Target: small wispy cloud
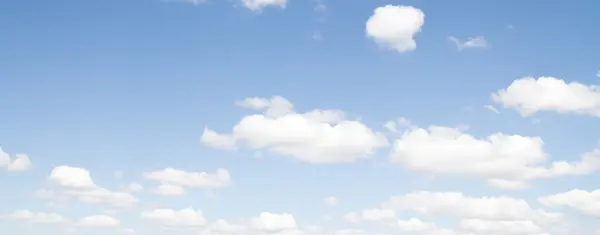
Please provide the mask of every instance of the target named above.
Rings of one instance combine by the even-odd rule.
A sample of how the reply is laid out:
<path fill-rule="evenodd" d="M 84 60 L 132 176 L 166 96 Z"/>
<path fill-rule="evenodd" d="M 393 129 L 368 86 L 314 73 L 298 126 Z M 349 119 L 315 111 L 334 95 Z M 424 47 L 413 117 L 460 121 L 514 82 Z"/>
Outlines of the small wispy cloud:
<path fill-rule="evenodd" d="M 490 105 L 486 105 L 483 107 L 493 112 L 498 114 L 500 113 L 499 110 L 494 107 L 495 106 Z"/>
<path fill-rule="evenodd" d="M 485 48 L 488 46 L 487 42 L 483 36 L 473 37 L 471 37 L 464 41 L 457 38 L 453 36 L 448 37 L 448 39 L 456 45 L 459 50 L 461 50 L 469 48 Z"/>
<path fill-rule="evenodd" d="M 600 72 L 599 70 L 596 74 L 596 77 L 600 78 Z"/>

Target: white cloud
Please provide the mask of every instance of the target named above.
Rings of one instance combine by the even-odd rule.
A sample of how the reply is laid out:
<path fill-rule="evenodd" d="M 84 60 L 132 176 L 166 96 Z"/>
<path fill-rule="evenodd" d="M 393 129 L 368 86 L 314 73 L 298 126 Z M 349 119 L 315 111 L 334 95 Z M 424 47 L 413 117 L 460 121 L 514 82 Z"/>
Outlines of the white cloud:
<path fill-rule="evenodd" d="M 440 192 L 418 191 L 399 196 L 392 197 L 382 205 L 388 208 L 411 211 L 427 215 L 452 216 L 467 219 L 474 219 L 498 221 L 531 221 L 542 224 L 551 223 L 561 220 L 563 216 L 559 213 L 555 213 L 533 208 L 524 200 L 504 196 L 496 197 L 469 197 L 459 192 Z"/>
<path fill-rule="evenodd" d="M 324 199 L 324 201 L 327 206 L 332 206 L 330 207 L 336 206 L 339 202 L 337 198 L 333 196 L 329 196 Z"/>
<path fill-rule="evenodd" d="M 241 0 L 241 2 L 246 8 L 256 12 L 261 12 L 264 8 L 269 7 L 274 7 L 285 8 L 287 3 L 287 0 Z"/>
<path fill-rule="evenodd" d="M 84 203 L 97 204 L 108 204 L 117 207 L 130 207 L 137 204 L 137 199 L 131 194 L 124 192 L 112 191 L 98 186 L 94 183 L 88 170 L 81 168 L 66 166 L 58 166 L 53 169 L 48 179 L 52 186 L 56 187 L 56 191 L 43 190 L 38 192 L 38 196 L 45 196 L 46 198 L 55 199 L 68 198 L 73 197 Z"/>
<path fill-rule="evenodd" d="M 201 210 L 195 210 L 192 208 L 186 208 L 181 210 L 163 209 L 157 209 L 149 211 L 145 211 L 141 213 L 141 217 L 154 223 L 158 223 L 162 227 L 179 229 L 194 228 L 203 227 L 207 225 L 207 221 L 202 214 Z"/>
<path fill-rule="evenodd" d="M 580 213 L 586 215 L 596 217 L 600 217 L 600 190 L 588 191 L 577 189 L 553 195 L 542 197 L 541 196 L 538 200 L 543 204 L 547 206 L 565 206 L 571 208 Z"/>
<path fill-rule="evenodd" d="M 488 109 L 488 110 L 498 114 L 500 113 L 498 109 L 491 105 L 485 105 L 484 108 Z"/>
<path fill-rule="evenodd" d="M 163 170 L 143 173 L 143 177 L 149 180 L 157 181 L 161 184 L 154 192 L 159 194 L 175 196 L 176 195 L 181 195 L 186 192 L 183 187 L 200 188 L 214 188 L 225 187 L 231 183 L 231 177 L 229 173 L 226 169 L 217 169 L 215 173 L 201 172 L 189 172 L 182 170 L 171 168 L 167 168 Z"/>
<path fill-rule="evenodd" d="M 493 134 L 483 139 L 479 139 L 456 128 L 433 126 L 426 129 L 416 128 L 405 131 L 401 137 L 395 140 L 391 156 L 391 161 L 412 171 L 433 174 L 458 175 L 486 178 L 491 186 L 507 189 L 519 189 L 527 187 L 527 182 L 534 179 L 554 177 L 568 175 L 579 175 L 588 174 L 600 169 L 600 150 L 595 150 L 583 155 L 580 161 L 576 162 L 555 161 L 551 163 L 550 167 L 545 167 L 548 157 L 543 148 L 544 142 L 538 137 L 531 137 L 498 133 Z"/>
<path fill-rule="evenodd" d="M 178 185 L 162 184 L 156 188 L 152 191 L 153 193 L 164 196 L 180 196 L 185 195 L 186 191 L 185 190 L 182 186 Z"/>
<path fill-rule="evenodd" d="M 275 96 L 270 99 L 262 98 L 249 98 L 236 103 L 240 106 L 256 110 L 263 110 L 263 114 L 255 114 L 243 117 L 233 128 L 232 134 L 224 134 L 233 137 L 238 144 L 244 144 L 255 150 L 266 150 L 279 155 L 292 157 L 304 162 L 313 163 L 335 163 L 350 162 L 369 157 L 378 149 L 388 145 L 387 139 L 383 134 L 374 132 L 362 122 L 346 120 L 343 112 L 338 110 L 314 110 L 304 113 L 298 113 L 293 111 L 293 104 L 283 97 Z"/>
<path fill-rule="evenodd" d="M 9 171 L 24 171 L 28 170 L 31 166 L 32 164 L 28 156 L 24 154 L 16 154 L 14 158 L 11 158 L 11 157 L 8 153 L 4 152 L 2 148 L 0 148 L 0 168 L 4 168 Z"/>
<path fill-rule="evenodd" d="M 471 48 L 486 48 L 487 46 L 487 42 L 483 36 L 474 37 L 468 38 L 468 39 L 464 41 L 452 36 L 448 37 L 448 39 L 455 44 L 458 49 L 461 50 Z"/>
<path fill-rule="evenodd" d="M 61 223 L 66 221 L 66 220 L 62 215 L 54 213 L 34 212 L 32 212 L 28 210 L 18 210 L 6 216 L 6 217 L 10 219 L 17 220 L 21 220 L 29 222 L 38 223 Z"/>
<path fill-rule="evenodd" d="M 298 228 L 294 217 L 292 214 L 286 213 L 279 214 L 267 212 L 263 212 L 257 217 L 252 219 L 251 222 L 252 228 L 261 232 L 272 233 L 279 233 L 289 231 L 296 231 Z"/>
<path fill-rule="evenodd" d="M 88 216 L 80 219 L 77 224 L 78 226 L 87 227 L 92 227 L 96 228 L 101 227 L 116 227 L 120 225 L 120 221 L 119 220 L 109 216 L 105 215 L 94 215 L 92 216 Z"/>
<path fill-rule="evenodd" d="M 420 9 L 410 6 L 402 6 L 386 5 L 375 9 L 373 14 L 366 23 L 366 35 L 373 40 L 380 46 L 401 52 L 406 52 L 416 50 L 416 43 L 414 39 L 415 35 L 420 32 L 422 27 L 424 24 L 424 14 Z"/>
<path fill-rule="evenodd" d="M 510 108 L 518 110 L 522 116 L 529 116 L 542 111 L 551 111 L 564 114 L 569 113 L 588 115 L 600 117 L 600 87 L 593 85 L 587 85 L 576 82 L 566 82 L 560 79 L 552 77 L 541 77 L 537 79 L 530 77 L 525 77 L 514 81 L 506 88 L 498 91 L 492 94 L 492 99 L 506 108 Z"/>
<path fill-rule="evenodd" d="M 134 192 L 138 192 L 142 190 L 143 188 L 143 186 L 138 183 L 133 182 L 128 185 L 128 187 L 129 191 Z"/>
<path fill-rule="evenodd" d="M 434 223 L 425 222 L 419 219 L 415 218 L 411 218 L 407 220 L 399 220 L 397 221 L 397 225 L 400 229 L 401 230 L 407 232 L 421 232 L 435 229 L 437 227 Z"/>

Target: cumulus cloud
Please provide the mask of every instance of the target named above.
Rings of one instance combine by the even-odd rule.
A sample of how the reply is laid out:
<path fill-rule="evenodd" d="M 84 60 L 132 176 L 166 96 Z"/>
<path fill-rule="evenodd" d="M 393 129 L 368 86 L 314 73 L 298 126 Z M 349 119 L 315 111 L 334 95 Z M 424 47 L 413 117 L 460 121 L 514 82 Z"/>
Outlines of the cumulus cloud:
<path fill-rule="evenodd" d="M 373 15 L 366 21 L 366 35 L 373 40 L 380 46 L 384 48 L 388 48 L 402 53 L 415 50 L 417 45 L 414 38 L 416 34 L 420 32 L 424 24 L 425 15 L 420 9 L 410 6 L 403 6 L 387 5 L 375 8 Z"/>
<path fill-rule="evenodd" d="M 54 190 L 48 190 L 44 189 L 38 192 L 38 196 L 40 196 L 51 199 L 56 199 L 75 198 L 84 203 L 95 204 L 107 204 L 116 207 L 123 208 L 135 206 L 138 201 L 134 196 L 126 192 L 113 191 L 99 186 L 94 183 L 88 170 L 83 168 L 64 166 L 58 166 L 53 169 L 48 179 Z"/>
<path fill-rule="evenodd" d="M 156 181 L 161 184 L 150 192 L 165 196 L 180 196 L 186 193 L 185 187 L 194 188 L 218 188 L 228 186 L 231 182 L 231 177 L 229 173 L 226 169 L 217 169 L 215 173 L 201 172 L 189 172 L 182 170 L 171 168 L 165 168 L 163 170 L 143 173 L 143 177 L 149 180 Z"/>
<path fill-rule="evenodd" d="M 579 189 L 575 189 L 569 191 L 552 195 L 542 197 L 538 198 L 539 202 L 547 206 L 556 207 L 562 206 L 570 208 L 584 215 L 586 215 L 600 218 L 600 190 L 588 191 Z"/>
<path fill-rule="evenodd" d="M 255 150 L 266 150 L 279 155 L 292 157 L 304 162 L 321 164 L 350 162 L 370 157 L 379 149 L 388 145 L 386 137 L 381 133 L 375 132 L 361 122 L 346 119 L 344 112 L 337 110 L 321 110 L 317 109 L 302 113 L 295 112 L 293 104 L 283 97 L 276 96 L 269 99 L 256 97 L 237 102 L 238 106 L 262 112 L 263 113 L 245 116 L 234 126 L 231 134 L 218 134 L 223 138 L 210 138 L 215 139 L 230 138 L 234 143 L 246 146 Z M 216 135 L 214 131 L 206 129 L 202 135 Z M 219 144 L 205 143 L 209 147 L 219 146 Z"/>
<path fill-rule="evenodd" d="M 492 94 L 492 100 L 506 108 L 516 109 L 523 116 L 530 116 L 543 111 L 548 111 L 566 114 L 570 113 L 584 115 L 588 115 L 596 117 L 600 117 L 600 88 L 596 85 L 588 85 L 576 82 L 566 82 L 562 79 L 551 77 L 542 77 L 538 78 L 530 77 L 526 77 L 513 81 L 507 88 L 501 89 Z"/>
<path fill-rule="evenodd" d="M 274 7 L 285 8 L 287 3 L 287 0 L 240 0 L 243 5 L 243 6 L 252 11 L 259 12 L 263 11 L 264 8 L 270 7 Z"/>
<path fill-rule="evenodd" d="M 391 161 L 412 171 L 433 174 L 468 176 L 487 179 L 491 186 L 507 189 L 521 189 L 527 187 L 527 182 L 534 179 L 547 178 L 569 175 L 579 175 L 588 174 L 600 169 L 600 150 L 594 150 L 583 155 L 580 160 L 575 162 L 555 161 L 546 167 L 548 156 L 543 147 L 544 143 L 540 137 L 532 137 L 499 133 L 492 134 L 484 138 L 478 138 L 464 132 L 458 128 L 453 128 L 437 126 L 432 126 L 426 129 L 416 128 L 405 131 L 402 136 L 395 140 L 391 154 Z"/>
<path fill-rule="evenodd" d="M 24 154 L 17 154 L 13 157 L 11 157 L 8 153 L 4 152 L 2 148 L 0 148 L 0 169 L 4 168 L 8 171 L 12 171 L 16 172 L 20 171 L 24 171 L 28 170 L 31 166 L 32 164 L 28 156 Z"/>

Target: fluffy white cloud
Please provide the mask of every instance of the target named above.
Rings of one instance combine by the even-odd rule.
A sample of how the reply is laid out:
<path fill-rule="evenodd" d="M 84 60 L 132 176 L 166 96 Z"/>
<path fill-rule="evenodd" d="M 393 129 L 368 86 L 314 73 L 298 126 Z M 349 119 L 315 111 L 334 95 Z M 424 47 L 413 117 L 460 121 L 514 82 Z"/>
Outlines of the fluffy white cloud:
<path fill-rule="evenodd" d="M 413 128 L 406 131 L 394 142 L 391 157 L 392 162 L 399 164 L 412 171 L 434 174 L 473 176 L 487 178 L 491 186 L 507 189 L 520 189 L 526 187 L 526 182 L 533 179 L 554 177 L 566 175 L 578 175 L 587 174 L 600 169 L 600 150 L 595 150 L 583 155 L 580 161 L 576 162 L 557 161 L 552 163 L 550 167 L 545 167 L 548 157 L 543 148 L 543 141 L 538 137 L 531 137 L 498 133 L 493 134 L 483 139 L 479 139 L 462 131 L 458 128 L 432 126 L 427 129 Z"/>
<path fill-rule="evenodd" d="M 24 154 L 16 154 L 14 158 L 11 158 L 11 157 L 8 153 L 4 152 L 2 148 L 0 148 L 0 168 L 4 168 L 9 171 L 24 171 L 28 170 L 31 166 L 32 164 L 28 156 Z"/>
<path fill-rule="evenodd" d="M 91 216 L 88 216 L 80 219 L 77 224 L 78 226 L 87 227 L 116 227 L 120 225 L 120 221 L 119 220 L 109 216 L 105 215 L 95 215 Z"/>
<path fill-rule="evenodd" d="M 10 219 L 17 220 L 22 220 L 35 223 L 61 223 L 66 221 L 66 220 L 62 215 L 54 213 L 34 212 L 33 212 L 26 210 L 18 210 L 6 216 L 6 217 Z"/>
<path fill-rule="evenodd" d="M 455 44 L 458 49 L 461 50 L 469 48 L 486 48 L 487 46 L 487 42 L 483 36 L 474 37 L 468 38 L 468 39 L 464 41 L 452 36 L 451 35 L 448 39 Z"/>
<path fill-rule="evenodd" d="M 499 221 L 531 221 L 542 224 L 551 223 L 559 221 L 564 217 L 559 213 L 548 212 L 541 209 L 534 209 L 524 200 L 504 196 L 496 197 L 469 197 L 459 192 L 439 192 L 419 191 L 404 195 L 391 197 L 388 201 L 384 203 L 384 207 L 416 212 L 426 215 L 452 216 L 467 219 L 473 219 Z"/>
<path fill-rule="evenodd" d="M 241 4 L 242 3 L 244 7 L 253 11 L 258 12 L 262 11 L 264 8 L 269 7 L 274 7 L 285 8 L 287 3 L 287 0 L 241 0 Z"/>
<path fill-rule="evenodd" d="M 577 189 L 575 189 L 570 191 L 542 197 L 538 198 L 539 202 L 547 206 L 564 206 L 569 207 L 573 209 L 582 214 L 595 217 L 600 217 L 600 190 L 588 191 Z"/>
<path fill-rule="evenodd" d="M 279 233 L 289 231 L 296 231 L 298 228 L 294 217 L 292 214 L 286 213 L 279 214 L 267 212 L 263 212 L 257 217 L 252 219 L 251 222 L 252 228 L 261 232 L 272 233 Z"/>
<path fill-rule="evenodd" d="M 141 215 L 142 218 L 158 224 L 163 227 L 170 228 L 179 229 L 196 228 L 203 227 L 207 225 L 207 221 L 200 210 L 195 210 L 192 208 L 185 208 L 180 210 L 166 209 L 158 209 L 147 211 L 142 212 Z"/>
<path fill-rule="evenodd" d="M 84 203 L 99 204 L 108 204 L 117 207 L 130 207 L 137 204 L 137 199 L 131 194 L 124 192 L 112 191 L 101 187 L 95 184 L 92 179 L 89 171 L 83 168 L 72 167 L 68 166 L 58 166 L 53 169 L 47 180 L 55 187 L 55 191 L 47 190 L 38 191 L 38 196 L 43 196 L 47 198 L 68 198 L 73 197 Z"/>
<path fill-rule="evenodd" d="M 279 155 L 293 157 L 304 162 L 313 163 L 331 163 L 350 162 L 371 156 L 378 149 L 388 145 L 387 139 L 383 134 L 373 131 L 364 124 L 358 121 L 346 120 L 343 112 L 338 110 L 314 110 L 304 113 L 294 112 L 292 103 L 282 97 L 275 96 L 270 99 L 262 98 L 249 98 L 236 103 L 240 106 L 255 110 L 263 110 L 263 114 L 255 114 L 244 117 L 234 126 L 231 134 L 217 134 L 231 139 L 236 143 L 242 143 L 255 150 L 266 150 Z M 216 135 L 214 131 L 206 129 L 203 135 Z M 204 143 L 208 146 L 217 146 L 221 144 Z M 213 137 L 209 139 L 223 139 Z"/>
<path fill-rule="evenodd" d="M 167 168 L 163 170 L 143 173 L 143 177 L 147 179 L 159 182 L 161 184 L 155 189 L 151 191 L 154 193 L 166 196 L 179 196 L 185 194 L 185 190 L 184 187 L 199 188 L 214 188 L 225 187 L 231 183 L 231 177 L 229 173 L 226 169 L 217 169 L 215 173 L 201 172 L 189 172 L 182 170 L 170 168 Z"/>
<path fill-rule="evenodd" d="M 571 113 L 595 116 L 600 118 L 600 88 L 595 85 L 587 85 L 576 82 L 566 82 L 560 79 L 552 77 L 541 77 L 537 79 L 533 77 L 525 77 L 514 81 L 506 88 L 498 91 L 492 94 L 492 99 L 496 102 L 503 105 L 504 108 L 512 108 L 518 110 L 522 116 L 529 116 L 542 111 L 551 111 L 561 113 Z"/>
<path fill-rule="evenodd" d="M 366 35 L 382 47 L 392 49 L 401 52 L 408 52 L 416 49 L 416 43 L 414 39 L 415 35 L 420 32 L 424 22 L 425 15 L 421 10 L 411 6 L 401 6 L 388 5 L 375 8 L 373 15 L 366 21 Z"/>
<path fill-rule="evenodd" d="M 333 196 L 329 196 L 324 199 L 325 204 L 328 206 L 336 206 L 339 202 L 337 198 Z"/>

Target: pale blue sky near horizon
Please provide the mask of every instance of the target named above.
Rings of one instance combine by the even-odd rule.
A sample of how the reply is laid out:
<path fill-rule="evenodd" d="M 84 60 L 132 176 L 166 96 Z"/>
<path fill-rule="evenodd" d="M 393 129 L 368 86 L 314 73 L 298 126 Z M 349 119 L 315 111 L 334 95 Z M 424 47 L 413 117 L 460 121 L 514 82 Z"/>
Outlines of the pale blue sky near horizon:
<path fill-rule="evenodd" d="M 146 200 L 160 202 L 172 208 L 197 207 L 213 218 L 251 217 L 262 211 L 293 212 L 301 222 L 314 223 L 321 218 L 310 218 L 315 211 L 333 216 L 375 205 L 390 196 L 416 190 L 462 191 L 477 196 L 506 194 L 528 199 L 569 190 L 574 181 L 590 190 L 598 187 L 590 177 L 538 180 L 532 189 L 522 192 L 506 192 L 489 189 L 482 180 L 430 179 L 387 163 L 388 149 L 379 151 L 374 160 L 335 165 L 311 165 L 267 154 L 259 160 L 252 157 L 253 151 L 226 152 L 201 146 L 200 137 L 205 126 L 226 133 L 247 111 L 235 106 L 234 102 L 249 97 L 283 96 L 291 101 L 299 111 L 330 108 L 343 110 L 381 132 L 384 121 L 404 116 L 420 126 L 439 125 L 452 126 L 469 125 L 469 133 L 481 137 L 498 132 L 542 137 L 552 159 L 574 159 L 597 146 L 600 128 L 594 117 L 542 113 L 525 119 L 513 110 L 503 110 L 499 115 L 484 109 L 484 105 L 492 104 L 490 94 L 509 85 L 513 80 L 527 76 L 548 76 L 590 84 L 598 84 L 596 73 L 600 68 L 600 18 L 597 1 L 484 1 L 468 0 L 446 1 L 322 1 L 328 7 L 325 13 L 314 12 L 315 1 L 290 0 L 285 9 L 269 8 L 260 13 L 252 12 L 229 0 L 210 0 L 196 6 L 184 2 L 152 0 L 5 0 L 0 2 L 0 146 L 10 154 L 27 153 L 33 162 L 33 170 L 18 173 L 0 172 L 1 193 L 1 215 L 18 209 L 45 210 L 44 203 L 31 195 L 42 187 L 53 166 L 64 165 L 86 167 L 99 185 L 114 188 L 135 180 L 150 188 L 155 184 L 141 179 L 141 172 L 172 167 L 195 171 L 213 171 L 218 167 L 228 168 L 233 178 L 233 186 L 214 191 L 216 199 L 206 198 L 206 189 L 171 202 L 149 194 L 143 196 Z M 375 8 L 388 4 L 411 5 L 425 12 L 424 30 L 416 35 L 417 50 L 403 53 L 382 49 L 365 36 L 365 23 Z M 488 48 L 459 50 L 448 39 L 450 35 L 461 39 L 483 35 L 489 44 Z M 323 207 L 321 199 L 334 194 L 344 202 L 343 206 L 331 209 Z M 77 208 L 74 213 L 83 215 L 94 210 Z M 324 40 L 313 40 L 313 32 L 321 32 Z M 113 177 L 115 170 L 125 174 L 120 180 Z M 0 221 L 1 227 L 16 228 Z"/>

